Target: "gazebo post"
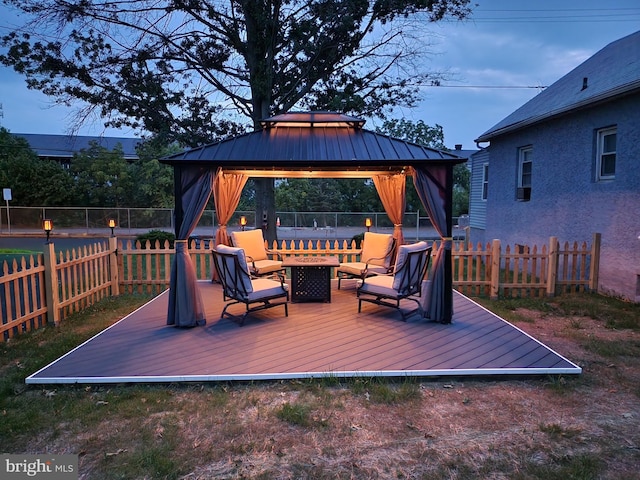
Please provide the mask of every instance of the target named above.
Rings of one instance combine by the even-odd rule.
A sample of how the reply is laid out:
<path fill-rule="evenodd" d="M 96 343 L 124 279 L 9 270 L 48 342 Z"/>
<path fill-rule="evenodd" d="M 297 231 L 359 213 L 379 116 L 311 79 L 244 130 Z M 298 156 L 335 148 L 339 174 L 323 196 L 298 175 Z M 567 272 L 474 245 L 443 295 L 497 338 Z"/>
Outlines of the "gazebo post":
<path fill-rule="evenodd" d="M 444 307 L 442 323 L 451 323 L 453 315 L 453 293 L 452 250 L 453 240 L 450 240 L 450 247 L 445 249 L 445 267 L 444 271 L 445 297 Z M 446 193 L 447 197 L 446 204 L 447 229 L 446 234 L 446 238 L 452 238 L 453 230 L 453 165 L 448 164 L 446 168 Z"/>
<path fill-rule="evenodd" d="M 174 233 L 177 239 L 178 236 L 180 225 L 182 225 L 183 220 L 182 199 L 182 168 L 179 166 L 175 166 L 174 169 Z"/>

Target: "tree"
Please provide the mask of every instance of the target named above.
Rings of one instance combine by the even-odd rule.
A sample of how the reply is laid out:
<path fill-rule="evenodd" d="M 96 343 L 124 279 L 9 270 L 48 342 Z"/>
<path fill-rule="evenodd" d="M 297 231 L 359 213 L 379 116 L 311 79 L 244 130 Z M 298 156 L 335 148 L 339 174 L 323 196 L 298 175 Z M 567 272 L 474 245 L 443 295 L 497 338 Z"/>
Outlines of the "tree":
<path fill-rule="evenodd" d="M 128 164 L 119 145 L 111 151 L 95 142 L 90 142 L 90 147 L 75 154 L 71 162 L 71 171 L 76 181 L 77 200 L 80 205 L 107 207 L 119 207 L 131 204 L 130 200 L 136 186 Z"/>
<path fill-rule="evenodd" d="M 72 177 L 58 162 L 40 159 L 25 139 L 13 135 L 7 130 L 0 127 L 0 188 L 11 188 L 14 204 L 22 206 L 61 206 L 70 205 L 73 199 L 74 182 Z"/>
<path fill-rule="evenodd" d="M 0 62 L 26 76 L 28 85 L 65 103 L 80 100 L 88 105 L 80 114 L 80 121 L 96 109 L 109 126 L 130 126 L 193 146 L 243 130 L 241 115 L 250 121 L 250 127 L 259 128 L 259 120 L 295 108 L 339 110 L 365 116 L 382 116 L 396 105 L 412 106 L 418 98 L 420 86 L 440 78 L 419 68 L 419 52 L 425 54 L 424 23 L 450 18 L 464 19 L 469 13 L 469 0 L 298 0 L 177 0 L 173 1 L 85 0 L 15 0 L 11 3 L 35 20 L 2 38 L 1 46 L 8 47 Z M 275 212 L 274 180 L 256 178 L 256 213 Z M 267 239 L 275 238 L 275 222 L 271 221 L 266 232 Z M 420 42 L 411 41 L 414 34 L 423 36 Z"/>
<path fill-rule="evenodd" d="M 365 212 L 380 211 L 383 207 L 372 182 L 368 180 L 352 179 L 289 179 L 280 183 L 276 189 L 276 203 L 280 209 L 302 212 Z"/>
<path fill-rule="evenodd" d="M 437 124 L 433 127 L 428 125 L 422 120 L 415 122 L 403 119 L 386 120 L 381 127 L 377 128 L 378 132 L 431 148 L 443 150 L 448 150 L 444 143 L 444 134 L 442 126 Z M 454 183 L 453 192 L 453 217 L 468 213 L 469 203 L 470 173 L 465 164 L 459 164 L 454 167 L 453 176 Z M 410 210 L 423 208 L 414 188 L 407 188 L 407 209 Z"/>
<path fill-rule="evenodd" d="M 157 159 L 179 152 L 179 147 L 175 144 L 167 147 L 160 138 L 152 138 L 139 145 L 137 151 L 139 159 L 130 165 L 131 175 L 136 181 L 136 187 L 132 193 L 131 204 L 140 207 L 163 207 L 170 208 L 174 206 L 174 195 L 173 172 L 171 167 L 165 164 L 161 164 Z"/>
<path fill-rule="evenodd" d="M 376 128 L 377 132 L 381 133 L 410 142 L 422 145 L 431 148 L 443 150 L 447 150 L 444 141 L 444 134 L 442 126 L 437 124 L 433 127 L 428 125 L 422 120 L 414 122 L 404 119 L 391 119 L 384 122 L 381 128 Z"/>

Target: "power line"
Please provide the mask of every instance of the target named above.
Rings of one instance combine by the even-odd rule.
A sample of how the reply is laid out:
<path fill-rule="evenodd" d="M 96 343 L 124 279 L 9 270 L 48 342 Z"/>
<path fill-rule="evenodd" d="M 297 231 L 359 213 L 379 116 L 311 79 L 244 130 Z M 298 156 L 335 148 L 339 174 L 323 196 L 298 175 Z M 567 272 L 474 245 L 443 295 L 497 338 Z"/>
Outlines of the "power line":
<path fill-rule="evenodd" d="M 601 9 L 597 8 L 585 9 L 577 8 L 555 9 L 483 9 L 475 11 L 480 16 L 470 15 L 469 20 L 480 23 L 487 23 L 491 22 L 500 23 L 511 22 L 515 23 L 522 22 L 549 23 L 570 22 L 568 23 L 583 22 L 631 22 L 640 21 L 640 8 L 636 7 L 621 7 L 619 8 L 611 8 Z M 490 15 L 482 17 L 484 13 L 489 13 Z"/>
<path fill-rule="evenodd" d="M 579 12 L 586 12 L 590 11 L 601 12 L 622 11 L 635 10 L 640 10 L 640 7 L 619 7 L 617 8 L 607 8 L 603 9 L 599 8 L 579 8 L 557 9 L 482 9 L 483 12 L 562 12 L 570 12 L 574 11 Z"/>
<path fill-rule="evenodd" d="M 638 18 L 603 19 L 599 19 L 595 18 L 591 19 L 574 19 L 570 17 L 525 17 L 517 18 L 513 17 L 509 18 L 474 18 L 472 22 L 479 23 L 560 23 L 612 23 L 635 22 L 640 22 L 640 14 L 638 14 Z"/>
<path fill-rule="evenodd" d="M 544 89 L 548 86 L 537 85 L 539 86 L 530 86 L 524 85 L 520 86 L 514 85 L 444 85 L 436 83 L 434 83 L 426 86 L 429 87 L 454 88 L 464 88 L 487 89 Z"/>

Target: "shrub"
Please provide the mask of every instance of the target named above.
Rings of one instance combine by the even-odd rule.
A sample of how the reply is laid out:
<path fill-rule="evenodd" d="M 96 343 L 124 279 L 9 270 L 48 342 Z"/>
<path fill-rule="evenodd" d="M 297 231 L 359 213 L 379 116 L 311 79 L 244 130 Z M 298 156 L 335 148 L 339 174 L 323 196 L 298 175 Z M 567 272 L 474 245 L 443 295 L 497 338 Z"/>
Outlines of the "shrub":
<path fill-rule="evenodd" d="M 356 248 L 359 249 L 360 249 L 363 241 L 364 239 L 364 232 L 353 236 L 352 239 L 352 244 L 355 240 Z"/>
<path fill-rule="evenodd" d="M 160 247 L 163 248 L 166 240 L 169 242 L 169 248 L 174 248 L 175 236 L 173 233 L 160 230 L 152 230 L 144 234 L 136 235 L 136 241 L 140 241 L 140 248 L 145 250 L 146 246 L 146 242 L 149 241 L 151 249 L 155 248 L 156 241 L 159 241 Z"/>

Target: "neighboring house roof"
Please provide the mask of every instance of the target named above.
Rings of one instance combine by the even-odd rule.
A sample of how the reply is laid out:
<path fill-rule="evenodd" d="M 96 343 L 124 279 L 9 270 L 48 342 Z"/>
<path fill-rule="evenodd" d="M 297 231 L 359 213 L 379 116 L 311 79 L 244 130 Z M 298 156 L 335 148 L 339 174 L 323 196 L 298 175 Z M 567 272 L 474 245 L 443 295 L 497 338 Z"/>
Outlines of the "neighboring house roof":
<path fill-rule="evenodd" d="M 461 158 L 468 160 L 472 157 L 471 156 L 479 151 L 479 149 L 465 149 L 457 148 L 457 145 L 455 150 L 452 150 L 449 152 Z"/>
<path fill-rule="evenodd" d="M 486 142 L 499 135 L 505 134 L 566 113 L 620 97 L 640 90 L 640 31 L 613 42 L 608 45 L 518 109 L 480 136 L 475 142 Z"/>
<path fill-rule="evenodd" d="M 401 167 L 415 161 L 426 161 L 462 163 L 464 159 L 452 153 L 426 147 L 367 130 L 363 128 L 364 120 L 331 112 L 294 112 L 266 119 L 262 123 L 263 129 L 197 148 L 164 158 L 161 162 L 177 165 L 188 163 L 194 164 L 215 163 L 237 168 L 257 168 L 268 169 L 275 166 L 291 169 L 306 169 L 310 167 L 340 170 L 356 170 L 366 167 L 388 168 L 393 165 Z"/>
<path fill-rule="evenodd" d="M 52 135 L 48 134 L 25 134 L 17 133 L 13 136 L 24 138 L 39 157 L 58 158 L 62 159 L 67 158 L 72 158 L 74 154 L 89 148 L 92 141 L 109 150 L 113 150 L 119 143 L 123 151 L 125 160 L 134 160 L 139 158 L 135 147 L 143 141 L 137 138 L 89 136 Z"/>

